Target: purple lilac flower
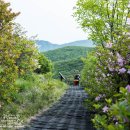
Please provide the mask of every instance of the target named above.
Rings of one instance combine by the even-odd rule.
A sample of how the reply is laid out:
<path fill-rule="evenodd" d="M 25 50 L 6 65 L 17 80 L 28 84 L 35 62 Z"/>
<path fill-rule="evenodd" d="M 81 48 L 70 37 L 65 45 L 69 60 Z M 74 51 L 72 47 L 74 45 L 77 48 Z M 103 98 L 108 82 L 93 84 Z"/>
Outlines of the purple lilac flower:
<path fill-rule="evenodd" d="M 117 59 L 118 63 L 119 66 L 123 66 L 123 64 L 124 60 L 121 58 L 119 58 Z"/>
<path fill-rule="evenodd" d="M 126 87 L 126 88 L 130 94 L 130 87 L 129 83 Z"/>
<path fill-rule="evenodd" d="M 126 72 L 126 69 L 125 68 L 121 68 L 120 70 L 119 68 L 119 73 L 122 74 Z"/>
<path fill-rule="evenodd" d="M 110 109 L 106 106 L 102 109 L 104 113 L 108 112 L 108 109 Z"/>
<path fill-rule="evenodd" d="M 122 59 L 122 57 L 117 51 L 116 55 L 118 59 Z"/>

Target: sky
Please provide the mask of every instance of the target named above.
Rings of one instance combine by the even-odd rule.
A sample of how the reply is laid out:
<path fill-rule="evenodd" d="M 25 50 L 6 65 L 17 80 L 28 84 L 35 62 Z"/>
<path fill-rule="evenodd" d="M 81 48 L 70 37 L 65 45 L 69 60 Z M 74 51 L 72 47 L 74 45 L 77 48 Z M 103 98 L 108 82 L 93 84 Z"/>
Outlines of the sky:
<path fill-rule="evenodd" d="M 11 3 L 11 8 L 16 12 L 21 12 L 21 14 L 17 17 L 15 21 L 18 23 L 20 23 L 28 33 L 27 34 L 29 37 L 37 35 L 39 40 L 44 40 L 59 44 L 66 43 L 78 40 L 82 40 L 87 39 L 87 34 L 85 34 L 77 23 L 75 19 L 75 18 L 72 17 L 73 12 L 73 8 L 75 5 L 77 0 L 5 0 Z"/>

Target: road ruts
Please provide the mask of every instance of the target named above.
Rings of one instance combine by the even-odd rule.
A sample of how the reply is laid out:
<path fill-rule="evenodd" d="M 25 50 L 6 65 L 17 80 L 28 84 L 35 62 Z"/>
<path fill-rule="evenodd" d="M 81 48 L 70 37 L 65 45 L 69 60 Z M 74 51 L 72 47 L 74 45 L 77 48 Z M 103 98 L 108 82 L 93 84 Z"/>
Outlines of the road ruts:
<path fill-rule="evenodd" d="M 73 86 L 74 87 L 70 87 L 64 95 L 59 101 L 59 102 L 54 105 L 47 111 L 37 116 L 36 117 L 36 118 L 31 120 L 29 124 L 25 127 L 19 130 L 94 130 L 90 121 L 90 117 L 86 110 L 83 106 L 83 101 L 87 96 L 83 89 L 81 87 L 77 87 Z"/>

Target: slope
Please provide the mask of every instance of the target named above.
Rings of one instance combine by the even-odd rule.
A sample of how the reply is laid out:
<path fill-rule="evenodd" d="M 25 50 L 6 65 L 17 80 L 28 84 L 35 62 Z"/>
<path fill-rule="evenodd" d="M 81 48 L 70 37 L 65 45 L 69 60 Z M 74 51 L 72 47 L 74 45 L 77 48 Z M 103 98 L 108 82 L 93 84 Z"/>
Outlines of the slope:
<path fill-rule="evenodd" d="M 76 74 L 80 73 L 80 71 L 81 71 L 83 67 L 83 63 L 81 59 L 81 57 L 86 57 L 87 53 L 93 50 L 94 48 L 72 46 L 67 46 L 69 47 L 58 48 L 60 49 L 53 50 L 46 52 L 43 53 L 44 55 L 54 63 L 54 78 L 59 78 L 59 74 L 57 73 L 61 72 L 69 82 L 72 82 L 75 75 Z"/>
<path fill-rule="evenodd" d="M 44 52 L 45 56 L 49 58 L 51 61 L 55 62 L 59 61 L 63 61 L 63 62 L 68 60 L 77 59 L 81 57 L 85 57 L 87 52 L 91 51 L 93 48 L 88 47 L 84 47 L 72 46 L 67 46 L 69 47 L 65 47 L 53 50 L 46 52 Z"/>

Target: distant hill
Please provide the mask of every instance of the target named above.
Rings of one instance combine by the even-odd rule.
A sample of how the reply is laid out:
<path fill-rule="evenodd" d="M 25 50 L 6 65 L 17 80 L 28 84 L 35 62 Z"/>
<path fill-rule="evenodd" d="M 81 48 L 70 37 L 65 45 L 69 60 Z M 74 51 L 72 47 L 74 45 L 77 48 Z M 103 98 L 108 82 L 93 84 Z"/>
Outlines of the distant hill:
<path fill-rule="evenodd" d="M 83 63 L 81 59 L 82 57 L 86 57 L 88 52 L 92 51 L 93 49 L 94 51 L 94 48 L 86 47 L 71 46 L 67 46 L 67 47 L 60 48 L 53 50 L 51 50 L 47 52 L 43 52 L 44 55 L 54 63 L 54 78 L 58 78 L 59 76 L 59 74 L 57 73 L 61 72 L 66 78 L 72 82 L 74 77 L 74 75 L 79 74 L 83 67 Z"/>
<path fill-rule="evenodd" d="M 40 52 L 43 52 L 56 49 L 68 46 L 77 46 L 90 47 L 94 47 L 93 42 L 90 40 L 81 40 L 72 42 L 59 45 L 58 44 L 54 44 L 50 42 L 42 40 L 37 40 L 36 42 L 38 46 Z"/>
<path fill-rule="evenodd" d="M 59 48 L 54 50 L 46 51 L 48 52 L 43 52 L 45 56 L 49 58 L 49 59 L 54 62 L 61 61 L 59 62 L 64 61 L 75 59 L 77 59 L 81 57 L 85 57 L 87 54 L 87 52 L 89 52 L 94 48 L 86 47 L 71 46 L 66 46 L 68 47 Z"/>
<path fill-rule="evenodd" d="M 42 52 L 43 52 L 56 49 L 60 47 L 59 46 L 58 44 L 53 44 L 47 41 L 39 40 L 36 41 L 36 42 L 38 46 L 39 51 Z"/>

